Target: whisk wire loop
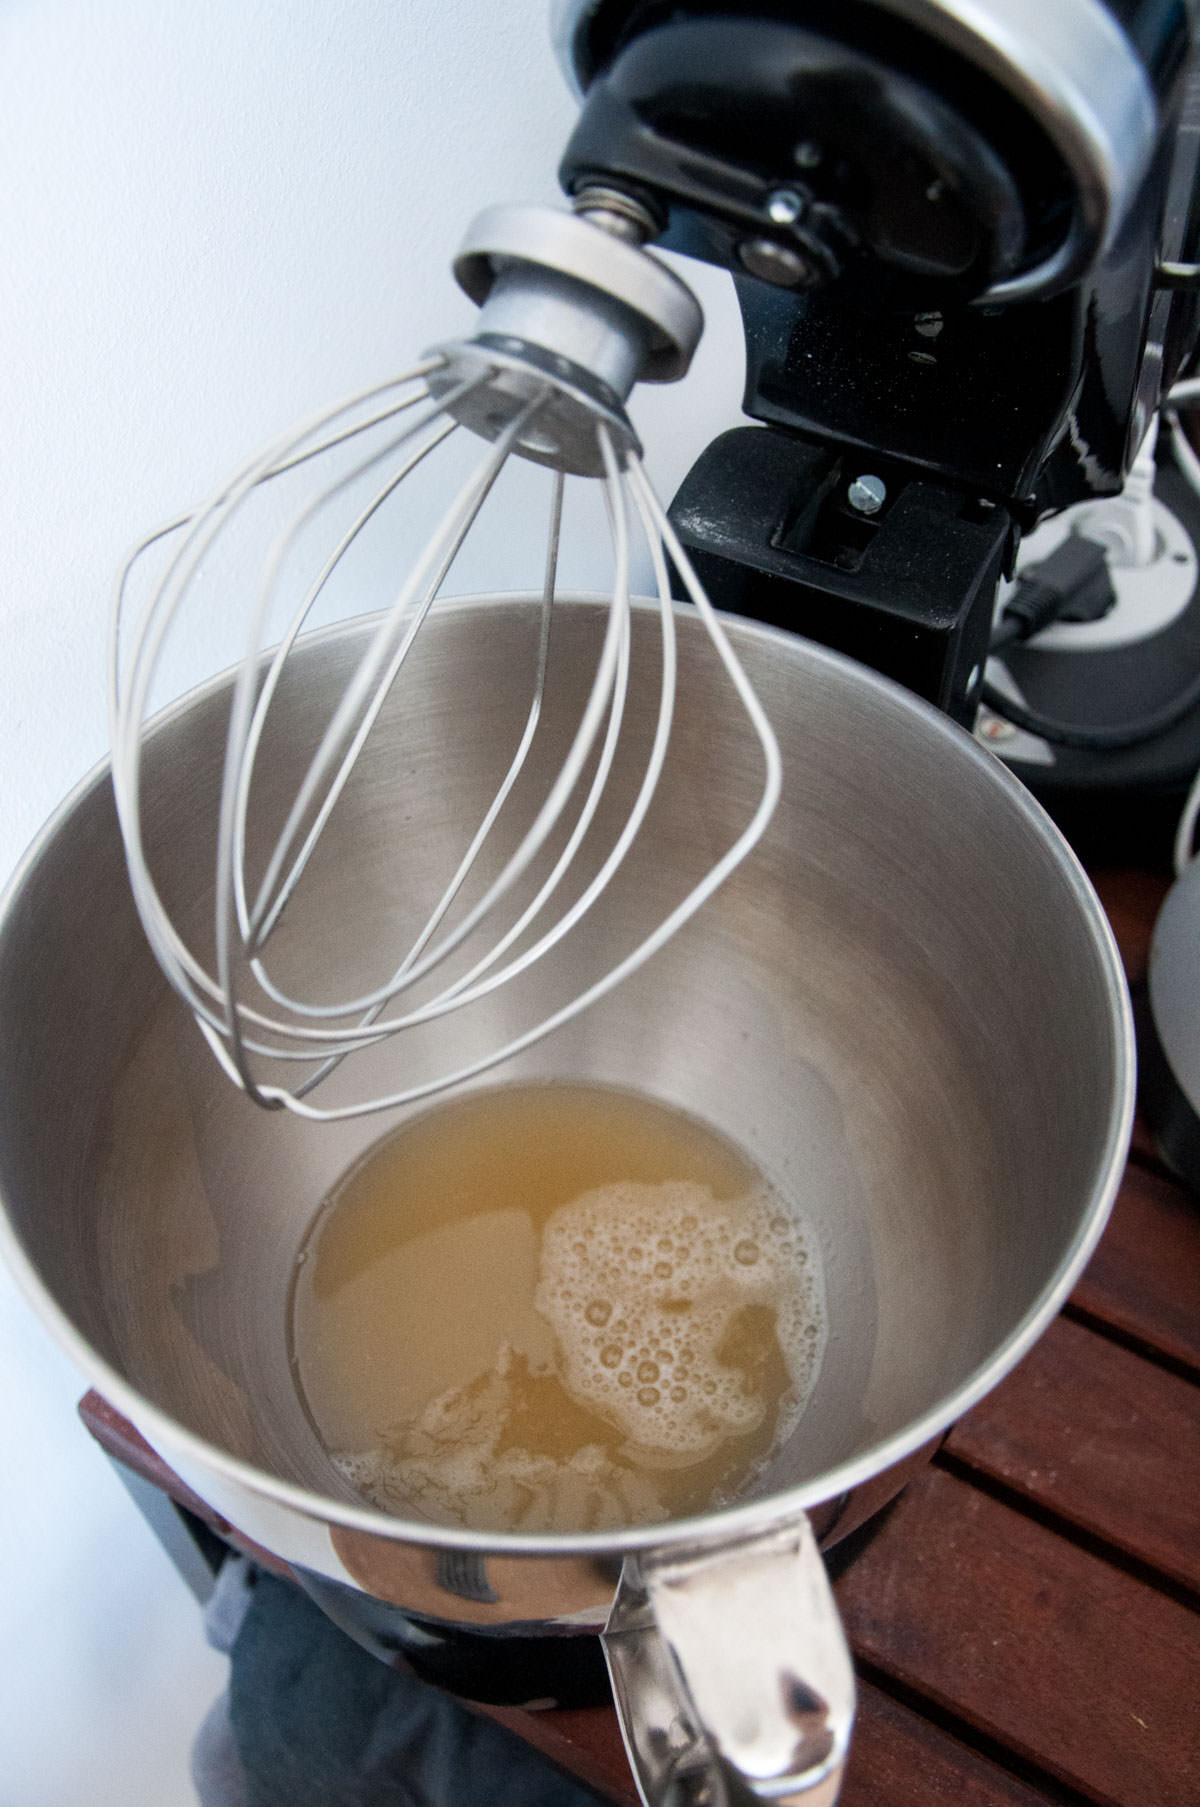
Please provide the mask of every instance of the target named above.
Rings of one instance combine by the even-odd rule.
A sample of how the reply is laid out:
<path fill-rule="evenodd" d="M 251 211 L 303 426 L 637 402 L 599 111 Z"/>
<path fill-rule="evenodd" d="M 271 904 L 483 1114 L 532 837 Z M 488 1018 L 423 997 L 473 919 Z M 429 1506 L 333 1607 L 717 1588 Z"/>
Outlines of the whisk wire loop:
<path fill-rule="evenodd" d="M 776 736 L 651 485 L 623 411 L 606 402 L 588 417 L 587 387 L 539 352 L 525 366 L 508 343 L 492 363 L 482 334 L 464 353 L 434 353 L 401 376 L 324 410 L 250 462 L 197 509 L 157 528 L 132 550 L 117 580 L 110 637 L 109 701 L 115 795 L 135 903 L 152 948 L 222 1069 L 253 1101 L 316 1121 L 340 1120 L 414 1103 L 488 1072 L 573 1020 L 638 970 L 702 907 L 761 837 L 778 798 L 782 779 Z M 513 452 L 552 467 L 552 489 L 531 695 L 503 773 L 449 875 L 379 982 L 333 1000 L 298 996 L 267 957 L 432 609 Z M 763 791 L 747 827 L 688 892 L 577 990 L 534 1022 L 483 1047 L 468 1037 L 463 1056 L 360 1096 L 317 1104 L 309 1096 L 355 1055 L 477 1004 L 518 981 L 581 927 L 612 883 L 645 824 L 669 758 L 679 678 L 672 568 L 695 608 L 762 751 Z M 169 639 L 211 556 L 241 524 L 248 501 L 260 487 L 316 463 L 326 453 L 339 463 L 273 539 L 247 614 L 244 656 L 233 680 L 217 819 L 211 970 L 182 936 L 149 868 L 144 828 L 142 745 L 149 697 Z M 287 667 L 315 610 L 404 481 L 443 448 L 461 422 L 490 442 L 441 516 L 409 575 L 369 630 L 342 695 L 322 727 L 253 879 L 248 867 L 258 768 Z M 556 613 L 566 471 L 601 485 L 613 550 L 607 614 L 562 755 L 538 796 L 524 786 L 531 819 L 506 831 L 510 845 L 486 868 L 485 859 L 544 731 L 547 677 Z M 657 702 L 646 721 L 649 743 L 619 766 L 632 793 L 606 843 L 600 829 L 626 732 L 634 640 L 631 595 L 635 533 L 648 550 L 657 607 Z M 352 511 L 292 605 L 284 593 L 324 510 Z M 133 572 L 156 546 L 165 550 L 124 656 Z M 274 651 L 263 650 L 270 623 L 287 600 L 286 623 Z M 552 453 L 559 434 L 570 452 Z"/>
<path fill-rule="evenodd" d="M 157 669 L 167 635 L 179 611 L 182 594 L 200 562 L 194 539 L 201 534 L 201 554 L 216 538 L 235 506 L 256 488 L 407 409 L 427 395 L 422 381 L 442 360 L 426 359 L 408 372 L 326 408 L 276 442 L 234 478 L 221 486 L 209 503 L 153 530 L 133 547 L 118 574 L 111 617 L 109 653 L 109 709 L 114 793 L 132 891 L 148 940 L 169 981 L 197 1016 L 219 1032 L 224 1025 L 216 1010 L 222 990 L 178 935 L 149 872 L 142 840 L 140 795 L 142 732 L 149 690 Z M 134 634 L 127 677 L 123 682 L 121 652 L 131 572 L 149 549 L 178 531 L 184 535 L 152 592 Z M 418 381 L 423 388 L 369 418 L 328 433 L 327 428 L 380 397 Z"/>
<path fill-rule="evenodd" d="M 497 477 L 520 424 L 537 409 L 534 402 L 474 472 L 431 539 L 425 555 L 382 620 L 322 739 L 267 865 L 253 911 L 240 918 L 239 925 L 250 947 L 261 950 L 296 887 L 421 625 L 459 549 Z M 294 639 L 333 568 L 377 510 L 421 458 L 456 429 L 454 421 L 445 422 L 430 445 L 421 447 L 353 523 L 315 585 L 295 623 L 295 633 L 273 660 L 253 720 L 244 737 L 230 744 L 229 761 L 242 778 L 235 792 L 237 815 L 228 838 L 233 848 L 243 847 L 253 760 L 275 687 Z M 339 769 L 331 781 L 312 824 L 286 878 L 279 876 L 333 763 L 348 739 Z M 254 670 L 247 664 L 242 673 L 250 690 Z"/>
<path fill-rule="evenodd" d="M 549 653 L 564 487 L 563 473 L 555 472 L 546 565 L 541 602 L 535 682 L 521 738 L 507 770 L 457 870 L 394 977 L 398 981 L 429 940 L 455 900 L 476 861 L 499 814 L 523 770 L 535 736 L 542 709 Z M 296 1098 L 303 1098 L 333 1072 L 345 1057 L 345 1053 L 330 1054 L 310 1076 L 293 1089 Z M 360 1028 L 369 1028 L 379 1017 L 393 993 L 390 989 L 387 997 L 371 1005 L 361 1019 Z M 277 1002 L 288 1003 L 254 963 L 255 975 Z M 331 1008 L 306 1006 L 310 1013 Z"/>
<path fill-rule="evenodd" d="M 601 723 L 608 714 L 609 727 L 588 798 L 555 871 L 520 921 L 522 931 L 539 911 L 567 869 L 593 817 L 611 767 L 622 719 L 628 678 L 629 636 L 628 539 L 623 525 L 612 602 L 604 640 L 588 700 L 567 756 L 534 822 L 487 891 L 436 950 L 417 963 L 411 954 L 385 986 L 350 1002 L 321 1010 L 287 1001 L 305 1015 L 344 1015 L 386 1001 L 419 981 L 474 933 L 523 875 L 557 825 L 593 749 Z M 492 965 L 503 949 L 494 949 L 481 965 L 434 998 L 400 1017 L 373 1021 L 365 1041 L 374 1041 L 430 1021 L 454 1007 L 477 1000 L 509 977 L 508 969 L 482 985 L 467 987 L 476 973 Z M 292 1035 L 308 1041 L 339 1040 L 347 1029 L 323 1030 L 292 1024 L 287 1026 Z M 427 942 L 433 917 L 418 936 L 418 946 Z M 311 1051 L 282 1056 L 286 1058 L 311 1058 Z M 477 855 L 483 842 L 478 835 L 472 847 Z M 493 810 L 485 820 L 489 828 L 496 818 Z M 506 948 L 516 936 L 510 931 L 503 944 Z M 615 460 L 611 478 L 618 480 Z"/>

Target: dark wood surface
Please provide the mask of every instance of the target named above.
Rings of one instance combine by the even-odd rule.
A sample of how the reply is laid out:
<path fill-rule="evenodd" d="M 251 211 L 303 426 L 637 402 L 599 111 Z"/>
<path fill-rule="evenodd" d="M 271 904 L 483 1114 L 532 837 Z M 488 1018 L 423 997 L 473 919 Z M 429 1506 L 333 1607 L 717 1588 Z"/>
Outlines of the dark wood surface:
<path fill-rule="evenodd" d="M 859 1669 L 861 1700 L 842 1807 L 1063 1807 L 1086 1802 L 1115 1807 L 1200 1807 L 1200 1206 L 1159 1163 L 1144 1125 L 1139 1124 L 1122 1188 L 1104 1238 L 1064 1312 L 1017 1370 L 955 1427 L 932 1465 L 913 1481 L 838 1581 L 836 1591 Z M 637 1801 L 610 1708 L 536 1713 L 496 1708 L 487 1710 L 613 1803 Z M 1141 872 L 1094 873 L 1136 992 L 1143 979 L 1150 931 L 1166 883 Z M 146 1473 L 157 1462 L 128 1426 L 92 1395 L 84 1419 L 111 1452 Z"/>

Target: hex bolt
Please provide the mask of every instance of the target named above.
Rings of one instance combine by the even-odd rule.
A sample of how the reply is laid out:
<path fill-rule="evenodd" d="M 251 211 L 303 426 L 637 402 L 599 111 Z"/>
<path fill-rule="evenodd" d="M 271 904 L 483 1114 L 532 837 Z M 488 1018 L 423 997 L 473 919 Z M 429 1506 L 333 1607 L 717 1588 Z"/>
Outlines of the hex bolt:
<path fill-rule="evenodd" d="M 857 477 L 850 483 L 847 493 L 847 500 L 850 506 L 858 512 L 868 516 L 876 515 L 882 507 L 887 495 L 886 485 L 880 477 L 872 474 L 864 474 Z"/>
<path fill-rule="evenodd" d="M 801 195 L 790 189 L 778 189 L 768 196 L 766 208 L 768 216 L 773 223 L 780 225 L 794 224 L 801 216 L 805 210 L 805 202 Z"/>

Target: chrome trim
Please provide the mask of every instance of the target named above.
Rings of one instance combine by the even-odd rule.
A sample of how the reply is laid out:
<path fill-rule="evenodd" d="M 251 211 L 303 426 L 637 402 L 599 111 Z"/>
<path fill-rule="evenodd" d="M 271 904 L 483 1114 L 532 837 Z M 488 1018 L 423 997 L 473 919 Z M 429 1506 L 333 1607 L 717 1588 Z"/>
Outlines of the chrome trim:
<path fill-rule="evenodd" d="M 852 1659 L 811 1525 L 802 1512 L 761 1533 L 628 1558 L 602 1641 L 626 1749 L 644 1801 L 727 1799 L 723 1781 L 734 1778 L 727 1797 L 833 1806 L 847 1754 L 856 1703 Z"/>
<path fill-rule="evenodd" d="M 1009 92 L 1041 126 L 1075 178 L 1081 202 L 1076 265 L 1108 245 L 1137 194 L 1152 156 L 1157 134 L 1157 104 L 1146 73 L 1129 40 L 1101 0 L 941 0 L 876 0 L 877 4 L 920 27 L 963 56 Z M 984 299 L 999 302 L 1024 296 L 1028 277 L 1017 295 L 1010 284 L 999 285 Z M 1053 273 L 1059 283 L 1068 273 L 1065 265 Z"/>

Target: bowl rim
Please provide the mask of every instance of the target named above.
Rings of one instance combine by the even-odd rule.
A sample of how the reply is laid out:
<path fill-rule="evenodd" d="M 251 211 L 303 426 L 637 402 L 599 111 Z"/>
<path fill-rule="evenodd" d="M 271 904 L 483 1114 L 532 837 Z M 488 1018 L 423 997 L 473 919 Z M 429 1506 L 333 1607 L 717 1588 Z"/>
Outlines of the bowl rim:
<path fill-rule="evenodd" d="M 1112 1096 L 1104 1142 L 1096 1152 L 1094 1190 L 1057 1265 L 1036 1301 L 989 1355 L 956 1387 L 902 1428 L 818 1476 L 764 1496 L 687 1517 L 619 1531 L 562 1534 L 485 1532 L 403 1518 L 280 1479 L 189 1430 L 135 1388 L 86 1339 L 56 1300 L 21 1241 L 0 1186 L 0 1253 L 34 1314 L 55 1343 L 113 1407 L 122 1412 L 164 1460 L 187 1464 L 185 1478 L 203 1496 L 202 1474 L 210 1473 L 307 1521 L 396 1541 L 498 1556 L 606 1556 L 711 1539 L 732 1540 L 766 1531 L 784 1519 L 845 1494 L 929 1445 L 997 1385 L 1033 1346 L 1060 1310 L 1100 1239 L 1121 1182 L 1134 1115 L 1136 1063 L 1132 1010 L 1116 940 L 1089 878 L 1055 823 L 1002 761 L 961 727 L 897 683 L 832 650 L 778 628 L 724 613 L 721 623 L 737 637 L 794 650 L 813 663 L 850 676 L 881 704 L 909 712 L 979 766 L 1055 859 L 1090 939 L 1109 1015 L 1112 1043 Z M 37 869 L 67 822 L 110 775 L 107 755 L 79 780 L 38 832 L 0 894 L 0 943 Z M 526 608 L 542 600 L 538 592 L 475 593 L 438 601 L 437 615 L 505 606 Z M 155 715 L 148 730 L 156 733 L 230 682 L 225 670 L 187 692 Z M 371 615 L 345 619 L 303 638 L 304 648 L 364 631 Z M 557 600 L 569 606 L 608 606 L 608 593 L 571 590 Z M 630 597 L 635 609 L 658 610 L 657 599 Z M 675 604 L 680 620 L 696 614 L 689 604 Z"/>

